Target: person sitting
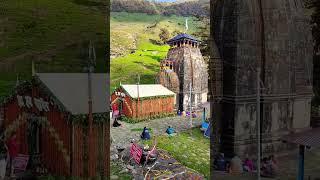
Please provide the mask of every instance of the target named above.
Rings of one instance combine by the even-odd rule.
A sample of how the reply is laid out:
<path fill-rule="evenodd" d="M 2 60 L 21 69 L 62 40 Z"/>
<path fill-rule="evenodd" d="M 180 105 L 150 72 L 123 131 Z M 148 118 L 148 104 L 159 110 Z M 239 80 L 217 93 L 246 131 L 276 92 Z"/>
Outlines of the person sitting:
<path fill-rule="evenodd" d="M 263 158 L 262 163 L 261 172 L 261 176 L 263 177 L 267 177 L 271 178 L 275 177 L 275 174 L 273 169 L 272 164 L 270 160 L 270 158 Z"/>
<path fill-rule="evenodd" d="M 244 162 L 244 171 L 249 172 L 253 172 L 254 171 L 254 167 L 253 162 L 248 156 L 248 154 Z"/>
<path fill-rule="evenodd" d="M 149 140 L 151 138 L 150 135 L 150 134 L 147 128 L 145 126 L 141 135 L 141 138 L 144 140 Z"/>
<path fill-rule="evenodd" d="M 214 168 L 219 171 L 226 171 L 226 162 L 224 156 L 224 154 L 223 153 L 219 153 L 214 160 Z"/>
<path fill-rule="evenodd" d="M 113 127 L 118 127 L 122 125 L 122 124 L 117 121 L 117 119 L 116 117 L 113 123 Z"/>
<path fill-rule="evenodd" d="M 241 159 L 236 155 L 231 159 L 230 163 L 229 172 L 231 174 L 241 174 L 243 172 L 242 163 Z"/>
<path fill-rule="evenodd" d="M 194 111 L 192 111 L 192 118 L 196 118 L 197 116 L 196 112 Z"/>
<path fill-rule="evenodd" d="M 174 129 L 175 128 L 173 128 L 169 126 L 166 131 L 166 133 L 170 136 L 174 136 L 176 133 Z"/>
<path fill-rule="evenodd" d="M 268 158 L 270 159 L 271 166 L 275 175 L 276 174 L 278 173 L 278 162 L 275 157 L 276 156 L 272 155 Z"/>

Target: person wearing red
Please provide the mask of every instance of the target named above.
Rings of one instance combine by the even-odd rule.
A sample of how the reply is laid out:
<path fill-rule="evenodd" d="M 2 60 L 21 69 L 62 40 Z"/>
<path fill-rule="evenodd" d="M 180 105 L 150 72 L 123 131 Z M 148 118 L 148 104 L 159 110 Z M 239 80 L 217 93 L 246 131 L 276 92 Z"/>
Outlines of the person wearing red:
<path fill-rule="evenodd" d="M 13 166 L 15 158 L 17 157 L 18 153 L 18 147 L 17 138 L 15 133 L 13 133 L 13 135 L 7 140 L 7 144 L 6 142 L 8 148 L 10 160 L 9 163 L 10 161 L 10 166 L 11 170 L 10 175 L 12 177 L 14 177 L 14 166 Z"/>

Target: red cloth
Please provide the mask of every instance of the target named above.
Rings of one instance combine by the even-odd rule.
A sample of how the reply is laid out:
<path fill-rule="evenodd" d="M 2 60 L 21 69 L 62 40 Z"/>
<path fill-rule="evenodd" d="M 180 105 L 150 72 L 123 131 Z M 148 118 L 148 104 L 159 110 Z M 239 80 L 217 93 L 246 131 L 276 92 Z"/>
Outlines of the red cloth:
<path fill-rule="evenodd" d="M 113 112 L 119 109 L 118 108 L 118 107 L 116 103 L 115 102 L 112 106 L 112 108 Z"/>
<path fill-rule="evenodd" d="M 7 144 L 7 145 L 9 152 L 10 157 L 13 158 L 17 157 L 18 153 L 18 144 L 16 138 L 13 138 L 13 137 L 9 139 L 6 144 Z"/>

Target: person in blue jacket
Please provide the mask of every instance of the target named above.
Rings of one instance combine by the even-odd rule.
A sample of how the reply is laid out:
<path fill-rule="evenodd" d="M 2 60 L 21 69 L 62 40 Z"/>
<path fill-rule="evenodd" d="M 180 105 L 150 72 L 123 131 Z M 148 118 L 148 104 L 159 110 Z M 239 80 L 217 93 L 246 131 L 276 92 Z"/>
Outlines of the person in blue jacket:
<path fill-rule="evenodd" d="M 147 128 L 145 126 L 141 135 L 141 138 L 144 140 L 149 140 L 151 137 L 149 132 Z"/>
<path fill-rule="evenodd" d="M 173 128 L 169 126 L 166 131 L 166 133 L 170 136 L 174 136 L 176 132 L 175 132 L 174 128 Z"/>

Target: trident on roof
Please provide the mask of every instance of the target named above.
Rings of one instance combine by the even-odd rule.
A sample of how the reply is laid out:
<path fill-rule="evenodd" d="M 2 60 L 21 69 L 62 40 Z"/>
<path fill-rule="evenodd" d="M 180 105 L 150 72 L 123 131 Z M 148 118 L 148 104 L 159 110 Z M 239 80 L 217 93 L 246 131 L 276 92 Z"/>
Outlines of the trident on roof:
<path fill-rule="evenodd" d="M 188 18 L 186 18 L 185 25 L 185 34 L 188 30 Z"/>

